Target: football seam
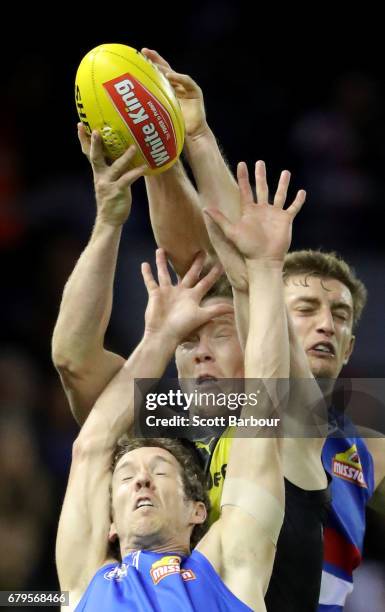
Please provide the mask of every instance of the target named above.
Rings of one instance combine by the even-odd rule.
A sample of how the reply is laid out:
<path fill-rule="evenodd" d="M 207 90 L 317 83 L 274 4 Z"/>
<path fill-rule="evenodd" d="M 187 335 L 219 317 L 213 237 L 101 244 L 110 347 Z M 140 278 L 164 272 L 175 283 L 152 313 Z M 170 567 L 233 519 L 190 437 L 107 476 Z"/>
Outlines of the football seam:
<path fill-rule="evenodd" d="M 104 124 L 106 124 L 104 117 L 102 106 L 101 106 L 97 92 L 95 78 L 95 73 L 94 66 L 97 53 L 94 53 L 94 55 L 92 59 L 91 74 L 91 80 L 94 93 L 94 97 L 96 101 L 99 112 L 99 113 Z M 100 52 L 99 50 L 98 53 Z"/>

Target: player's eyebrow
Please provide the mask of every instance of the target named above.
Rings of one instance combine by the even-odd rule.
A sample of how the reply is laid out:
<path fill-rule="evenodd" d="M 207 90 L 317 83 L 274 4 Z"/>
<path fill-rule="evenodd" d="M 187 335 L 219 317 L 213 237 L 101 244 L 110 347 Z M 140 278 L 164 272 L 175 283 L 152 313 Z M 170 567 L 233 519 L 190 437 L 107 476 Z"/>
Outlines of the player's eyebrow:
<path fill-rule="evenodd" d="M 334 301 L 332 302 L 331 303 L 331 308 L 334 310 L 338 309 L 342 309 L 346 311 L 346 312 L 350 314 L 353 310 L 351 306 L 348 303 L 340 301 Z"/>
<path fill-rule="evenodd" d="M 161 455 L 156 455 L 151 459 L 150 464 L 152 468 L 154 465 L 160 461 L 163 462 L 170 464 L 168 465 L 173 465 L 172 461 L 165 457 Z M 129 467 L 134 467 L 134 462 L 128 458 L 124 461 L 116 468 L 115 473 L 119 471 L 128 466 Z"/>
<path fill-rule="evenodd" d="M 133 462 L 130 460 L 128 459 L 124 461 L 116 468 L 115 473 L 119 471 L 128 466 L 133 466 Z"/>
<path fill-rule="evenodd" d="M 295 304 L 299 302 L 304 302 L 310 305 L 312 305 L 316 306 L 320 304 L 320 300 L 318 298 L 306 296 L 304 295 L 302 296 L 296 296 L 295 300 L 294 298 L 293 304 Z"/>
<path fill-rule="evenodd" d="M 174 465 L 172 461 L 165 457 L 161 455 L 158 455 L 154 457 L 153 458 L 150 462 L 151 467 L 154 467 L 157 463 L 162 462 L 166 463 L 171 466 L 173 466 Z"/>
<path fill-rule="evenodd" d="M 303 302 L 312 306 L 317 306 L 320 304 L 320 300 L 318 298 L 306 296 L 297 296 L 293 302 L 293 305 Z M 343 309 L 350 315 L 353 311 L 352 306 L 346 302 L 342 301 L 331 301 L 330 304 L 331 309 L 335 310 L 339 309 Z"/>

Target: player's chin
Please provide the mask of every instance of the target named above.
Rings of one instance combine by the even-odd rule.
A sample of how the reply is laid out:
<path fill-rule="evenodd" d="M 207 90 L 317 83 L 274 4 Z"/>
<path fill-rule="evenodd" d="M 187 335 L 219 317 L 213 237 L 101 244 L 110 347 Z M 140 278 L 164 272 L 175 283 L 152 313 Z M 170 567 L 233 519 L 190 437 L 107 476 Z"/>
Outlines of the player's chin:
<path fill-rule="evenodd" d="M 160 525 L 158 520 L 151 519 L 147 518 L 147 519 L 142 518 L 141 520 L 137 520 L 134 526 L 135 535 L 141 537 L 152 537 L 158 534 L 162 526 Z"/>
<path fill-rule="evenodd" d="M 339 371 L 334 359 L 329 361 L 323 359 L 313 358 L 311 360 L 311 371 L 315 378 L 328 378 L 333 379 L 338 377 Z"/>

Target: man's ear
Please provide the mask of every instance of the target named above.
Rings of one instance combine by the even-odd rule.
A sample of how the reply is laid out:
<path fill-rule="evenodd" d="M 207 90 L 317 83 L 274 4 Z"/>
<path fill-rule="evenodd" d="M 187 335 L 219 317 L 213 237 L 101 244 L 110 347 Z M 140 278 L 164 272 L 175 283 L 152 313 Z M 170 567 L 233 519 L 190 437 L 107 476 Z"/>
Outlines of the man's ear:
<path fill-rule="evenodd" d="M 197 501 L 199 502 L 194 502 L 194 510 L 193 510 L 191 522 L 195 525 L 196 525 L 204 523 L 207 517 L 207 510 L 205 505 L 203 502 Z"/>
<path fill-rule="evenodd" d="M 356 337 L 353 335 L 352 335 L 348 346 L 345 352 L 343 364 L 344 363 L 346 366 L 349 361 L 354 348 Z"/>

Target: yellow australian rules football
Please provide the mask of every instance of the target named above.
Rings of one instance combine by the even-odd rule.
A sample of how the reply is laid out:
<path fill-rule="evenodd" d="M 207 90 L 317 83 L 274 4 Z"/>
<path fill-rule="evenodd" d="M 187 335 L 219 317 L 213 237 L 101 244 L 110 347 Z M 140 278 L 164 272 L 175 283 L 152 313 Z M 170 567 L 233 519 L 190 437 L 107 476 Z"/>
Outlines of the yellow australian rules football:
<path fill-rule="evenodd" d="M 149 167 L 145 174 L 158 174 L 170 168 L 178 158 L 183 148 L 184 136 L 184 123 L 179 103 L 169 82 L 153 63 L 133 48 L 120 44 L 103 44 L 91 50 L 82 60 L 77 71 L 75 86 L 75 98 L 79 117 L 89 134 L 95 129 L 99 130 L 102 136 L 107 157 L 113 160 L 119 158 L 131 144 L 136 144 L 137 152 L 132 163 L 132 168 L 145 164 Z"/>

